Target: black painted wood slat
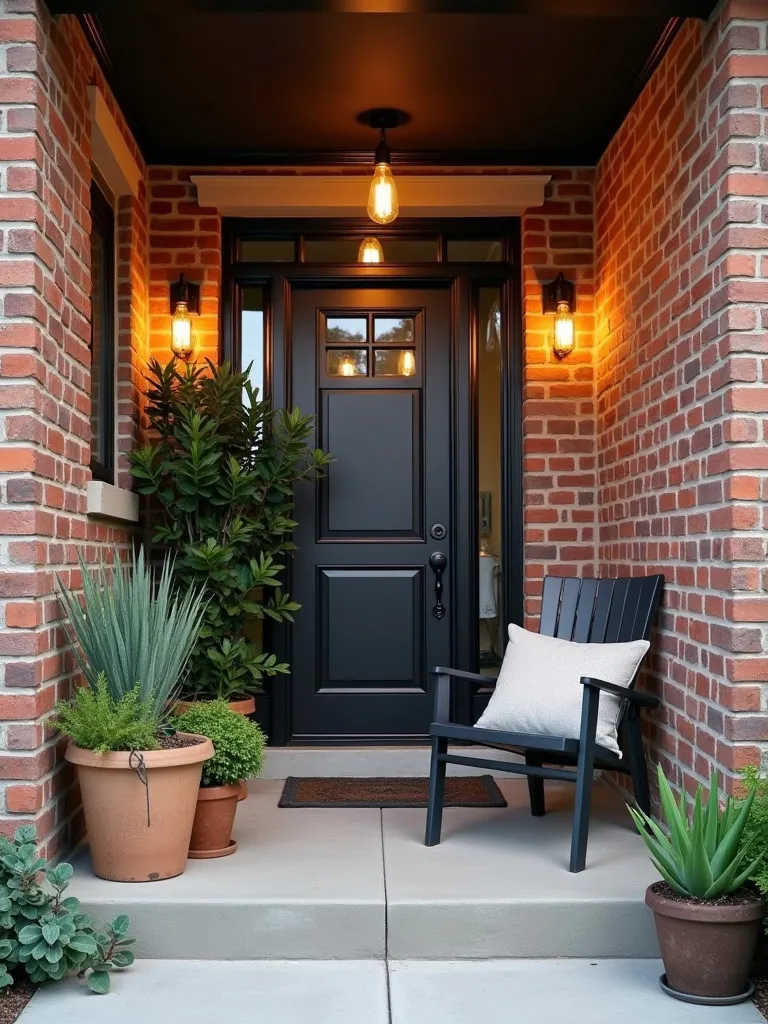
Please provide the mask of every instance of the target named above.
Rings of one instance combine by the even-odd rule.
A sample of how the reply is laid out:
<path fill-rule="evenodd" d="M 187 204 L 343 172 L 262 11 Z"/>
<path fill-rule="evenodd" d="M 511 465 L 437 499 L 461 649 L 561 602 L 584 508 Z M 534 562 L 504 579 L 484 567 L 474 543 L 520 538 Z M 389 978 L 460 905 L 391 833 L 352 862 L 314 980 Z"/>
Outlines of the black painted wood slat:
<path fill-rule="evenodd" d="M 562 579 L 557 577 L 545 577 L 543 587 L 539 632 L 543 635 L 552 636 L 556 635 L 559 608 L 562 585 Z"/>
<path fill-rule="evenodd" d="M 614 583 L 614 579 L 599 579 L 597 586 L 597 591 L 591 632 L 590 633 L 589 642 L 596 643 L 604 643 L 607 623 L 610 610 Z"/>
<path fill-rule="evenodd" d="M 627 576 L 615 580 L 613 589 L 610 609 L 605 633 L 604 642 L 609 643 L 618 643 L 620 628 L 630 580 Z"/>
<path fill-rule="evenodd" d="M 636 623 L 643 596 L 642 579 L 634 578 L 629 581 L 622 615 L 618 631 L 618 642 L 626 642 L 638 638 L 636 630 Z"/>
<path fill-rule="evenodd" d="M 571 641 L 573 636 L 581 583 L 580 578 L 569 578 L 562 581 L 560 612 L 556 636 Z"/>
<path fill-rule="evenodd" d="M 586 643 L 590 641 L 595 601 L 598 583 L 596 578 L 585 578 L 581 583 L 575 626 L 573 631 L 572 640 L 579 643 Z"/>

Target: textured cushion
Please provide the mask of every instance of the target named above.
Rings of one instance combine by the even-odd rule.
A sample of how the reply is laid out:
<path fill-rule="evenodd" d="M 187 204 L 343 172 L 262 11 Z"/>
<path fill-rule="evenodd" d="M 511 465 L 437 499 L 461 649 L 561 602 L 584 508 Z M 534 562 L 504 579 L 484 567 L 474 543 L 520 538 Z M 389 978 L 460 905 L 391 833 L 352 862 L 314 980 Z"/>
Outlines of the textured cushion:
<path fill-rule="evenodd" d="M 609 644 L 583 644 L 541 635 L 511 624 L 508 628 L 509 639 L 495 690 L 476 727 L 512 732 L 579 739 L 584 688 L 580 683 L 580 677 L 588 676 L 626 687 L 630 685 L 649 646 L 648 640 Z M 596 742 L 622 756 L 618 745 L 617 730 L 622 700 L 603 691 L 600 695 Z"/>

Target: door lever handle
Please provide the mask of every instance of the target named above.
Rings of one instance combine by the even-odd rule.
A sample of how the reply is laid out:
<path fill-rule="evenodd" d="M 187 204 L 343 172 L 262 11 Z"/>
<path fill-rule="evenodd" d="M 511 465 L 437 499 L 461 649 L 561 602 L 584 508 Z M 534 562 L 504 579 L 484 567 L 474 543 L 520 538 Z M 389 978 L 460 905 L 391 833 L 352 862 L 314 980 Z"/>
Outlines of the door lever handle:
<path fill-rule="evenodd" d="M 443 573 L 447 565 L 447 557 L 443 552 L 437 551 L 431 554 L 429 560 L 429 564 L 433 571 L 435 576 L 434 591 L 435 589 L 435 603 L 432 609 L 432 614 L 437 620 L 441 620 L 445 615 L 446 610 L 442 600 L 443 589 L 444 585 L 442 579 Z"/>

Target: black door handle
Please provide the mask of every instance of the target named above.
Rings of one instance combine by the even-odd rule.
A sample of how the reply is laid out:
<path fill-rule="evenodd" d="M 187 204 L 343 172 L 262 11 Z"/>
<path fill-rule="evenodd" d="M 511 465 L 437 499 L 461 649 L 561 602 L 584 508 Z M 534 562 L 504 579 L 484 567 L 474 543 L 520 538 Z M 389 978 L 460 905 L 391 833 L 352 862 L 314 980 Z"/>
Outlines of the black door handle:
<path fill-rule="evenodd" d="M 444 571 L 447 566 L 447 557 L 443 552 L 437 551 L 431 554 L 429 560 L 429 564 L 435 575 L 435 581 L 434 585 L 435 593 L 435 605 L 433 606 L 432 613 L 437 620 L 441 620 L 445 615 L 446 609 L 442 602 L 442 597 L 443 587 L 442 576 Z"/>

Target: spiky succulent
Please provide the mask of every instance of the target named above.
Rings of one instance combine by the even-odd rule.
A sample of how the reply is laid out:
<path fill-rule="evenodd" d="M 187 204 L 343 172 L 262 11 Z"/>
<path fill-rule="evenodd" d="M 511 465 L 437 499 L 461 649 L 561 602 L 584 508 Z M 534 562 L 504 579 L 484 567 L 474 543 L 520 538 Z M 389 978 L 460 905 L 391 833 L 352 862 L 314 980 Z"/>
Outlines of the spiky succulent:
<path fill-rule="evenodd" d="M 663 878 L 674 891 L 683 896 L 707 900 L 713 900 L 738 890 L 753 874 L 763 859 L 765 850 L 752 859 L 753 847 L 740 847 L 740 841 L 752 807 L 754 791 L 741 803 L 728 798 L 722 811 L 719 806 L 717 774 L 711 776 L 709 795 L 705 803 L 702 799 L 702 785 L 697 788 L 691 823 L 687 818 L 684 791 L 677 803 L 662 768 L 658 766 L 658 781 L 662 812 L 668 831 L 668 836 L 653 819 L 641 811 L 629 806 L 629 811 L 649 851 L 653 863 Z"/>

